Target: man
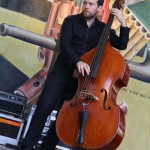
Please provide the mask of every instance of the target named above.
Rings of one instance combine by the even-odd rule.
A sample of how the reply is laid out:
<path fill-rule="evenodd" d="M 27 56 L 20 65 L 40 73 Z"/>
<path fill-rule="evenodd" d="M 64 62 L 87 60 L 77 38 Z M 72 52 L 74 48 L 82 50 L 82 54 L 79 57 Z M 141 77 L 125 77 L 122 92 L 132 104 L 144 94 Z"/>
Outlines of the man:
<path fill-rule="evenodd" d="M 72 77 L 74 68 L 77 68 L 78 70 L 83 76 L 90 73 L 90 66 L 84 62 L 80 60 L 81 56 L 88 51 L 97 46 L 99 40 L 103 30 L 105 24 L 97 20 L 97 16 L 98 12 L 102 10 L 103 0 L 83 0 L 82 13 L 77 15 L 70 16 L 65 19 L 62 26 L 60 38 L 60 48 L 61 52 L 58 57 L 54 66 L 47 78 L 41 95 L 40 95 L 36 110 L 30 125 L 29 129 L 25 138 L 22 144 L 22 150 L 32 150 L 34 145 L 36 145 L 38 141 L 42 131 L 48 115 L 52 112 L 57 102 L 62 97 L 71 81 L 72 81 Z M 117 17 L 121 24 L 120 34 L 119 38 L 112 29 L 109 36 L 110 40 L 112 46 L 118 49 L 125 49 L 127 45 L 129 33 L 129 28 L 126 27 L 125 21 L 122 14 L 120 10 L 116 9 L 111 9 L 111 13 Z M 42 145 L 42 150 L 54 150 L 58 140 L 55 130 L 55 124 L 50 130 Z"/>

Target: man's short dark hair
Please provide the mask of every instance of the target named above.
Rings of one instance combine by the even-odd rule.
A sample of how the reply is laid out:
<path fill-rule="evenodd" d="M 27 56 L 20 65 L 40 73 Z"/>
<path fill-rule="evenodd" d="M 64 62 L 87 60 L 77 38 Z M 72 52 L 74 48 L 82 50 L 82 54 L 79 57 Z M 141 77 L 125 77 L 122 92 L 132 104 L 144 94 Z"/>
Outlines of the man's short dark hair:
<path fill-rule="evenodd" d="M 105 0 L 99 0 L 97 1 L 98 5 L 99 6 L 103 5 L 104 1 Z"/>

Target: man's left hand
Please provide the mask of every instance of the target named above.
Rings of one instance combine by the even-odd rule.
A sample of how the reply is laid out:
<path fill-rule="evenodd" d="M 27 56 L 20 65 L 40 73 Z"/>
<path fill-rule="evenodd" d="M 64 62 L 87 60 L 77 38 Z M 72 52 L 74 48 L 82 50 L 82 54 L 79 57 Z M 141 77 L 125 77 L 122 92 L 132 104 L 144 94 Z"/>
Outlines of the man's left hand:
<path fill-rule="evenodd" d="M 123 27 L 127 27 L 126 26 L 125 20 L 123 16 L 122 11 L 116 8 L 112 8 L 110 11 L 112 15 L 116 16 Z"/>

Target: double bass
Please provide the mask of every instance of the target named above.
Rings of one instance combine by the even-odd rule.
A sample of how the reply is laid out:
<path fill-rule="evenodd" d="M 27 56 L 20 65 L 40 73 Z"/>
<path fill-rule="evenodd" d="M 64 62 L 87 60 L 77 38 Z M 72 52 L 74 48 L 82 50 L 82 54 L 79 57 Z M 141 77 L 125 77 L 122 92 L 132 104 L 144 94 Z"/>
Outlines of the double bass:
<path fill-rule="evenodd" d="M 107 23 L 104 28 L 103 32 L 97 47 L 84 54 L 81 58 L 81 60 L 89 65 L 91 70 L 90 74 L 84 77 L 75 70 L 74 73 L 74 77 L 76 77 L 78 81 L 78 87 L 75 96 L 69 101 L 65 101 L 58 115 L 56 123 L 56 131 L 59 138 L 63 143 L 71 147 L 80 147 L 93 150 L 95 149 L 102 150 L 115 150 L 120 144 L 124 136 L 125 132 L 125 115 L 123 111 L 120 107 L 116 102 L 117 95 L 119 91 L 122 87 L 127 86 L 130 74 L 129 68 L 125 61 L 118 51 L 111 47 L 110 43 L 108 42 L 108 38 L 114 16 L 110 14 Z M 120 0 L 116 0 L 113 5 L 114 8 L 118 8 L 121 4 Z"/>

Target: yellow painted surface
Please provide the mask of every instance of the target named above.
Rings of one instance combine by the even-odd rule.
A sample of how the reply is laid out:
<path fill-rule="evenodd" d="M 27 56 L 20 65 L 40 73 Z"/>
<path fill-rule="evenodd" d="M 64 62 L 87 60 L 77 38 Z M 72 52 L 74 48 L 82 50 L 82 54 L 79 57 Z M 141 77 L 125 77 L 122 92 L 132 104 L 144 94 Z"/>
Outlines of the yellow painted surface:
<path fill-rule="evenodd" d="M 21 71 L 29 77 L 31 77 L 35 74 L 42 68 L 43 64 L 39 61 L 38 56 L 38 46 L 24 42 L 20 40 L 13 38 L 9 36 L 0 36 L 0 54 L 2 55 L 8 60 Z M 0 8 L 0 23 L 6 23 L 6 24 L 14 26 L 42 35 L 44 31 L 45 25 L 46 23 L 41 21 L 22 14 L 11 11 L 6 9 Z"/>
<path fill-rule="evenodd" d="M 119 150 L 150 150 L 150 91 L 150 84 L 148 83 L 142 82 L 131 77 L 127 88 L 125 88 L 126 90 L 123 89 L 119 92 L 117 100 L 118 103 L 125 102 L 128 106 L 128 113 L 126 116 L 126 131 L 125 136 L 121 144 L 118 149 Z"/>

